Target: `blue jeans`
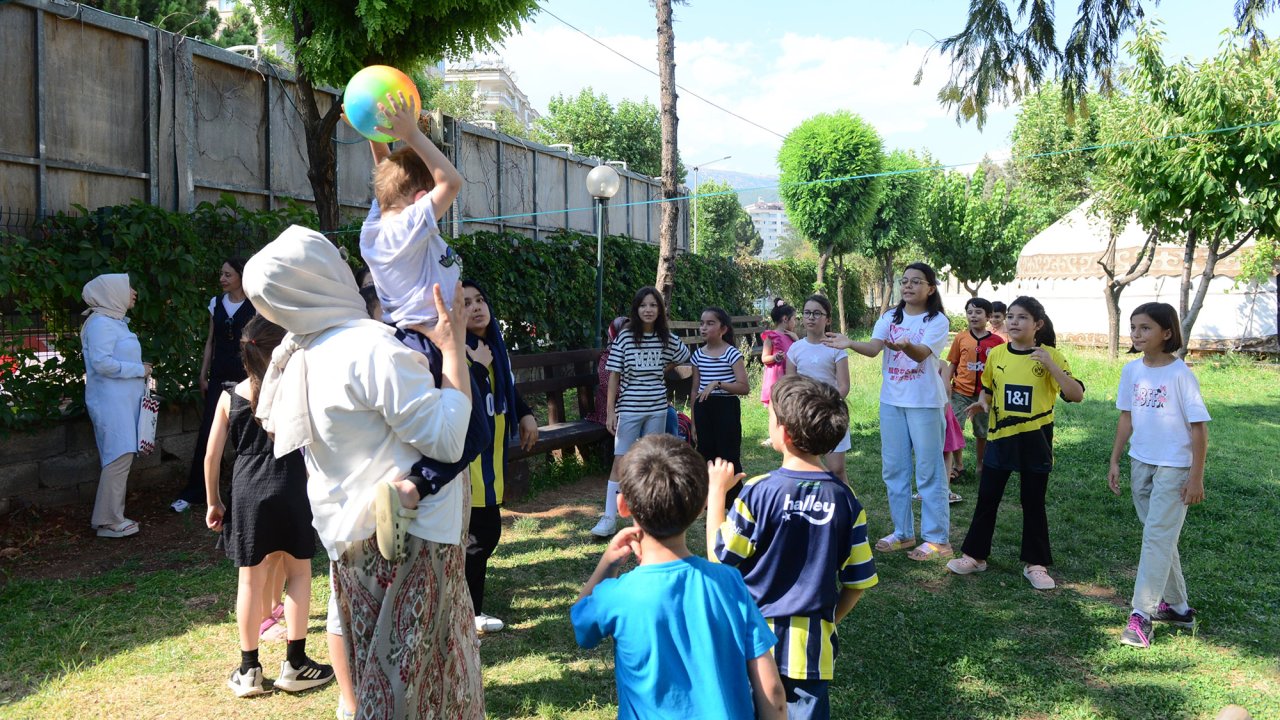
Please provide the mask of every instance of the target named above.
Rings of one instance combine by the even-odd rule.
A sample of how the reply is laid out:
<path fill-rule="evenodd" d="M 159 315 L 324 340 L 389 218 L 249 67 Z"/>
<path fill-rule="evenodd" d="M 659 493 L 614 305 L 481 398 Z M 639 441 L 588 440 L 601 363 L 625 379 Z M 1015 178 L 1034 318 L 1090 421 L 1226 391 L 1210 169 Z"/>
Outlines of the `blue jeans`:
<path fill-rule="evenodd" d="M 886 487 L 895 536 L 903 539 L 915 537 L 911 494 L 912 460 L 913 450 L 916 485 L 921 496 L 921 536 L 926 542 L 948 544 L 950 524 L 947 483 L 943 455 L 945 420 L 942 408 L 904 408 L 881 403 L 880 414 L 882 449 L 882 474 Z"/>
<path fill-rule="evenodd" d="M 787 720 L 826 720 L 830 719 L 829 680 L 797 680 L 783 676 L 781 680 L 784 687 L 787 701 Z"/>

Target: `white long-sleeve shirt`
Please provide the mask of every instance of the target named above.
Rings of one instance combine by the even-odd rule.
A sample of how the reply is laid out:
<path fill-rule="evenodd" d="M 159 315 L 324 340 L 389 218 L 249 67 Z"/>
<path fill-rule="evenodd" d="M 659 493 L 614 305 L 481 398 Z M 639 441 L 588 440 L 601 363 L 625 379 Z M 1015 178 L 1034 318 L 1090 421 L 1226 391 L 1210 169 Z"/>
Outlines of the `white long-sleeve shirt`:
<path fill-rule="evenodd" d="M 460 391 L 435 387 L 424 356 L 405 347 L 384 329 L 367 325 L 339 326 L 319 334 L 306 348 L 308 403 L 311 409 L 313 441 L 304 451 L 309 472 L 308 489 L 316 529 L 330 557 L 336 561 L 349 544 L 374 535 L 373 490 L 381 481 L 403 477 L 424 454 L 443 461 L 455 461 L 461 457 L 471 409 L 470 402 Z M 467 478 L 465 471 L 436 495 L 423 498 L 408 534 L 427 540 L 450 544 L 460 544 Z"/>

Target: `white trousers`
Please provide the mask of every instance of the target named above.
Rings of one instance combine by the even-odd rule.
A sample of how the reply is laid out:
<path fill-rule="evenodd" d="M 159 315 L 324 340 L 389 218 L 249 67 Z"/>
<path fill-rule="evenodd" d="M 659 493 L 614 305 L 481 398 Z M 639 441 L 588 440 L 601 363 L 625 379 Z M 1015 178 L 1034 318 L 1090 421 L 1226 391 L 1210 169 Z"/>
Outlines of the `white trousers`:
<path fill-rule="evenodd" d="M 135 453 L 126 453 L 103 467 L 101 471 L 91 523 L 95 527 L 117 525 L 125 520 L 124 513 L 127 481 Z"/>
<path fill-rule="evenodd" d="M 1131 460 L 1131 480 L 1132 496 L 1139 520 L 1144 524 L 1141 553 L 1132 601 L 1132 608 L 1153 615 L 1162 600 L 1173 607 L 1187 602 L 1187 592 L 1180 562 L 1178 543 L 1187 510 L 1180 493 L 1189 477 L 1190 469 L 1150 465 L 1138 460 Z"/>

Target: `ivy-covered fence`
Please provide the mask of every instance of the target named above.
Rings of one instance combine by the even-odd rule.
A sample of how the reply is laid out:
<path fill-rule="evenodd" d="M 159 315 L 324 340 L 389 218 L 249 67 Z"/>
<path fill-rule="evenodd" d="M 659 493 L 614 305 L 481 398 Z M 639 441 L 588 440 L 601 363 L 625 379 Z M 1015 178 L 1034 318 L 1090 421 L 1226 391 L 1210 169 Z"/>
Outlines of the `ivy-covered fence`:
<path fill-rule="evenodd" d="M 250 211 L 226 196 L 217 203 L 203 203 L 191 214 L 173 213 L 142 203 L 49 217 L 18 233 L 0 233 L 0 400 L 8 411 L 0 411 L 0 432 L 36 427 L 51 420 L 83 412 L 83 364 L 78 337 L 84 283 L 101 273 L 128 272 L 140 297 L 129 318 L 142 343 L 144 358 L 154 363 L 159 394 L 171 400 L 193 401 L 208 319 L 208 298 L 220 292 L 216 280 L 225 257 L 251 254 L 292 223 L 315 226 L 315 217 L 299 205 L 276 211 Z M 463 259 L 463 275 L 477 281 L 492 298 L 495 314 L 510 325 L 508 341 L 514 353 L 590 347 L 593 342 L 596 240 L 591 236 L 567 232 L 539 242 L 518 234 L 475 233 L 450 240 Z M 719 305 L 733 314 L 752 314 L 757 298 L 781 296 L 796 304 L 812 289 L 817 274 L 813 263 L 736 261 L 685 255 L 678 262 L 671 318 L 696 319 L 704 306 Z M 626 313 L 635 290 L 653 282 L 658 247 L 612 236 L 605 241 L 604 320 Z M 334 241 L 348 251 L 353 266 L 358 264 L 358 224 L 333 234 Z M 862 317 L 861 293 L 852 274 L 846 280 L 846 310 L 850 318 Z M 34 333 L 48 346 L 39 353 L 28 340 Z"/>

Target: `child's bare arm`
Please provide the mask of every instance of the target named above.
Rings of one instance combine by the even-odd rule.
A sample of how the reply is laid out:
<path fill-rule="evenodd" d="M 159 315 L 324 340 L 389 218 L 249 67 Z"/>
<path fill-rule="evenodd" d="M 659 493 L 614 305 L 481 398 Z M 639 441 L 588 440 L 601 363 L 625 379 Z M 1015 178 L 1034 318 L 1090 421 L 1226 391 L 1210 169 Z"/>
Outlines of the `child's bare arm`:
<path fill-rule="evenodd" d="M 611 540 L 591 576 L 581 590 L 577 600 L 581 600 L 591 594 L 595 586 L 605 579 L 616 578 L 619 574 L 623 561 L 630 555 L 638 555 L 637 549 L 644 532 L 639 527 L 633 526 L 619 531 Z"/>
<path fill-rule="evenodd" d="M 837 624 L 849 613 L 858 602 L 865 591 L 861 589 L 851 588 L 846 587 L 842 591 L 838 601 L 835 613 L 835 620 Z"/>
<path fill-rule="evenodd" d="M 219 398 L 210 432 L 205 456 L 203 460 L 205 475 L 206 501 L 207 506 L 206 523 L 210 530 L 218 531 L 222 529 L 224 510 L 220 495 L 220 482 L 221 462 L 229 426 L 230 396 L 224 391 Z"/>
<path fill-rule="evenodd" d="M 747 670 L 753 693 L 757 720 L 786 720 L 787 712 L 786 696 L 772 651 L 772 649 L 759 656 L 748 661 Z"/>
<path fill-rule="evenodd" d="M 431 173 L 435 185 L 429 194 L 435 216 L 439 218 L 447 211 L 462 188 L 463 177 L 444 155 L 422 132 L 418 125 L 419 109 L 412 97 L 407 99 L 402 94 L 397 97 L 388 97 L 389 106 L 383 105 L 390 127 L 377 129 L 401 139 L 419 155 Z"/>
<path fill-rule="evenodd" d="M 387 143 L 370 140 L 369 142 L 374 166 L 376 167 L 379 163 L 390 155 L 390 149 Z"/>
<path fill-rule="evenodd" d="M 440 350 L 442 358 L 442 387 L 456 389 L 471 400 L 471 383 L 466 356 L 464 309 L 462 285 L 459 281 L 455 289 L 453 309 L 446 307 L 439 284 L 432 285 L 433 297 L 438 315 L 437 325 L 424 333 Z"/>
<path fill-rule="evenodd" d="M 1202 502 L 1204 498 L 1203 476 L 1207 451 L 1207 423 L 1203 422 L 1191 422 L 1192 465 L 1188 479 L 1181 493 L 1184 504 L 1189 506 Z"/>
<path fill-rule="evenodd" d="M 738 481 L 746 477 L 743 473 L 734 474 L 732 463 L 718 458 L 708 464 L 708 472 L 709 476 L 706 536 L 708 561 L 720 562 L 715 553 L 715 548 L 720 526 L 725 522 L 727 517 L 726 498 L 727 491 Z"/>
<path fill-rule="evenodd" d="M 1119 465 L 1120 459 L 1132 433 L 1131 411 L 1121 411 L 1117 424 L 1116 434 L 1110 459 L 1108 474 L 1108 485 L 1113 493 L 1119 495 L 1119 482 L 1120 472 Z"/>

